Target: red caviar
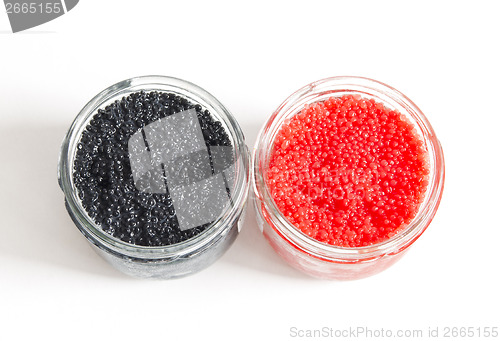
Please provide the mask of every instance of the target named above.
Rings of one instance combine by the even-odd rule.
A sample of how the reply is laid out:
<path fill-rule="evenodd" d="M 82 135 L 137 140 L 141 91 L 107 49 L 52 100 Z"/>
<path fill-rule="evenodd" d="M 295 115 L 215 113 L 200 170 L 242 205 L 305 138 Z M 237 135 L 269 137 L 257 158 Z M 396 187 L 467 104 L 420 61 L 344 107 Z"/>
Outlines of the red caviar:
<path fill-rule="evenodd" d="M 373 99 L 365 99 L 357 95 L 346 95 L 342 97 L 332 97 L 324 101 L 305 106 L 301 111 L 283 124 L 275 139 L 266 180 L 272 196 L 279 210 L 294 226 L 309 236 L 321 242 L 343 247 L 362 247 L 385 241 L 400 231 L 414 219 L 424 198 L 429 181 L 428 155 L 423 142 L 411 122 L 397 111 L 391 110 Z"/>

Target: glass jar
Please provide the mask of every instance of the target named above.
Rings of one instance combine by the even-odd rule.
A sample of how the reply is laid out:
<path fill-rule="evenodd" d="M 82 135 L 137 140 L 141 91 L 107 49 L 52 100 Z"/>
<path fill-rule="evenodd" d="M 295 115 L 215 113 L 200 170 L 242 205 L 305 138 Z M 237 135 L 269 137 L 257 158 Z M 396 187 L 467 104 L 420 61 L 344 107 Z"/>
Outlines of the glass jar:
<path fill-rule="evenodd" d="M 257 220 L 264 235 L 276 252 L 294 267 L 310 275 L 326 279 L 349 280 L 363 278 L 380 272 L 396 262 L 425 230 L 436 213 L 442 195 L 444 180 L 444 159 L 440 144 L 429 122 L 417 106 L 403 94 L 391 87 L 371 79 L 356 77 L 334 77 L 312 83 L 300 89 L 283 102 L 271 116 L 260 132 L 253 153 L 253 166 L 254 202 L 257 214 Z M 420 205 L 417 215 L 404 229 L 387 240 L 373 245 L 362 247 L 339 247 L 320 242 L 306 235 L 292 225 L 279 210 L 272 197 L 266 181 L 270 156 L 276 136 L 284 122 L 300 112 L 305 105 L 324 101 L 331 97 L 339 97 L 344 95 L 358 95 L 366 99 L 373 99 L 390 109 L 399 111 L 414 125 L 423 142 L 429 157 L 429 183 L 424 201 Z"/>
<path fill-rule="evenodd" d="M 214 262 L 230 247 L 240 231 L 242 215 L 247 200 L 249 175 L 249 153 L 240 127 L 229 111 L 213 96 L 194 84 L 175 78 L 160 76 L 146 76 L 125 80 L 109 87 L 94 97 L 79 113 L 71 126 L 63 143 L 58 166 L 58 176 L 59 184 L 64 193 L 67 210 L 75 224 L 102 257 L 123 273 L 137 277 L 174 278 L 192 274 L 205 268 Z M 82 134 L 99 112 L 105 116 L 104 108 L 119 104 L 121 99 L 140 92 L 149 93 L 171 94 L 187 100 L 201 112 L 209 112 L 219 129 L 223 126 L 232 146 L 209 146 L 193 108 L 160 119 L 139 128 L 128 141 L 128 152 L 124 166 L 129 167 L 136 188 L 128 188 L 135 193 L 159 193 L 169 195 L 174 208 L 179 229 L 186 231 L 203 223 L 205 227 L 201 232 L 183 241 L 162 246 L 138 245 L 124 241 L 104 231 L 105 223 L 97 223 L 84 208 L 76 186 L 74 177 L 77 149 L 82 147 Z M 151 179 L 156 177 L 162 181 L 155 189 Z M 176 173 L 175 166 L 182 163 L 181 173 Z M 152 182 L 144 184 L 145 173 Z M 142 219 L 135 215 L 133 219 Z"/>

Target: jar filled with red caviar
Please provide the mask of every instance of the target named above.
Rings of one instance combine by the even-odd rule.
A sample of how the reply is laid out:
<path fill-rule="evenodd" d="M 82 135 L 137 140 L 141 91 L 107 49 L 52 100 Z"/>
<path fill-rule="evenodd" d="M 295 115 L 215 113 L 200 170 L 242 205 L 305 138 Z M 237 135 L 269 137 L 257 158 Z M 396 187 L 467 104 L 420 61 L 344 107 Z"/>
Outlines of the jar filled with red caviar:
<path fill-rule="evenodd" d="M 381 272 L 397 261 L 427 228 L 435 214 L 442 195 L 444 180 L 444 159 L 440 144 L 428 120 L 416 105 L 404 95 L 390 86 L 370 79 L 357 77 L 333 77 L 309 84 L 286 99 L 271 116 L 259 134 L 253 156 L 254 201 L 259 224 L 265 237 L 277 253 L 294 267 L 312 276 L 326 279 L 349 280 L 362 278 Z"/>

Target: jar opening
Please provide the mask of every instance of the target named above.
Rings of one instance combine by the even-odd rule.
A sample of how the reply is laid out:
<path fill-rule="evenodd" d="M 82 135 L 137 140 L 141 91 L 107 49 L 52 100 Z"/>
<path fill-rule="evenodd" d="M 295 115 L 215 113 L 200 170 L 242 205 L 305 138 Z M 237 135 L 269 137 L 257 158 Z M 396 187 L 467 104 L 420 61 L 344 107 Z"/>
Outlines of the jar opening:
<path fill-rule="evenodd" d="M 111 86 L 92 99 L 82 110 L 73 123 L 63 144 L 59 168 L 60 184 L 79 228 L 111 249 L 132 255 L 145 254 L 152 258 L 191 252 L 207 245 L 224 234 L 240 214 L 245 201 L 248 187 L 248 154 L 240 128 L 232 116 L 222 104 L 206 91 L 191 83 L 175 78 L 159 76 L 146 76 L 129 79 Z M 156 245 L 137 245 L 121 238 L 119 234 L 105 232 L 117 222 L 125 225 L 133 238 L 136 224 L 145 224 L 145 233 L 154 227 L 170 229 L 174 221 L 179 234 L 188 238 L 170 244 Z M 105 207 L 109 212 L 98 220 L 92 207 L 94 198 L 87 199 L 98 186 L 89 186 L 90 181 L 101 181 L 105 189 L 99 193 L 99 201 L 106 197 Z M 106 153 L 106 148 L 111 148 L 111 142 L 120 143 L 120 153 Z M 86 165 L 88 153 L 101 156 L 102 160 L 93 160 L 91 168 Z M 128 178 L 116 185 L 116 175 L 125 173 Z M 198 234 L 190 235 L 200 226 L 205 226 Z M 121 204 L 117 210 L 115 218 L 113 209 Z M 123 137 L 122 141 L 116 142 L 118 136 Z M 75 174 L 85 175 L 79 179 Z M 109 189 L 111 183 L 116 186 Z M 93 172 L 94 177 L 87 176 Z"/>
<path fill-rule="evenodd" d="M 293 244 L 298 245 L 308 252 L 319 257 L 332 258 L 340 257 L 344 259 L 353 261 L 401 251 L 407 247 L 422 234 L 435 214 L 442 192 L 444 177 L 444 162 L 441 147 L 428 121 L 418 107 L 402 93 L 382 83 L 365 78 L 353 77 L 333 77 L 316 82 L 304 87 L 293 94 L 278 107 L 261 131 L 254 152 L 254 190 L 257 196 L 263 203 L 262 208 L 271 221 L 270 225 L 277 230 Z M 291 224 L 278 208 L 266 180 L 269 169 L 270 152 L 280 129 L 286 124 L 306 106 L 315 103 L 321 103 L 332 97 L 341 97 L 345 95 L 354 95 L 362 98 L 373 99 L 387 107 L 404 115 L 416 129 L 418 135 L 422 140 L 427 153 L 430 172 L 429 177 L 429 183 L 422 203 L 414 219 L 396 234 L 387 240 L 372 245 L 357 247 L 341 247 L 323 243 L 308 236 Z"/>

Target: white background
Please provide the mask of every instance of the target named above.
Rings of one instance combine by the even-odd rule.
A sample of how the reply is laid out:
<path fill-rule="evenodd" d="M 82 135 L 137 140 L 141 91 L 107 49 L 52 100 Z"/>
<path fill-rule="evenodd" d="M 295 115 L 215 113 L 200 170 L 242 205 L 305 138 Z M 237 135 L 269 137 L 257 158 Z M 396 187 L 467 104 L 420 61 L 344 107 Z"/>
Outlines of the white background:
<path fill-rule="evenodd" d="M 291 340 L 290 329 L 346 328 L 364 326 L 374 329 L 423 329 L 426 336 L 428 327 L 500 327 L 499 226 L 500 40 L 499 2 L 495 1 L 246 1 L 154 1 L 82 0 L 74 9 L 58 19 L 22 33 L 12 34 L 3 6 L 0 11 L 0 327 L 1 339 L 51 340 L 130 339 L 178 340 L 182 339 Z M 168 75 L 186 79 L 208 90 L 231 110 L 240 123 L 251 147 L 259 128 L 285 97 L 309 82 L 336 75 L 366 76 L 386 83 L 408 95 L 429 118 L 443 146 L 446 163 L 446 182 L 442 203 L 432 224 L 402 260 L 386 271 L 368 279 L 349 282 L 334 282 L 312 279 L 289 267 L 275 254 L 259 232 L 251 209 L 239 238 L 223 258 L 205 271 L 183 279 L 170 281 L 139 280 L 123 276 L 96 255 L 67 215 L 56 179 L 56 167 L 60 144 L 70 124 L 83 105 L 106 86 L 130 77 L 151 74 Z"/>

